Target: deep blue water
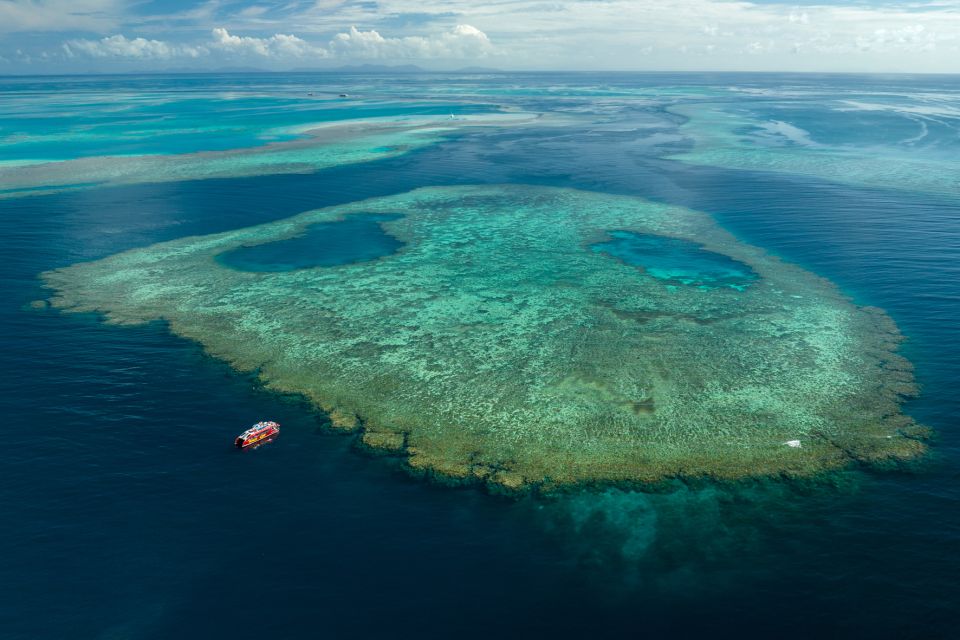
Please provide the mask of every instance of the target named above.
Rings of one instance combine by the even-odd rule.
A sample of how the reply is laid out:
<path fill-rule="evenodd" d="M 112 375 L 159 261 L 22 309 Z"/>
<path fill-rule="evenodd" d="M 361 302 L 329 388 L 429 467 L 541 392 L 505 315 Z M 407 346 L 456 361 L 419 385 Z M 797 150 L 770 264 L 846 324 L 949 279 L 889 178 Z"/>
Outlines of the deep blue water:
<path fill-rule="evenodd" d="M 312 267 L 326 267 L 368 261 L 393 254 L 403 246 L 402 242 L 384 230 L 381 223 L 403 217 L 399 215 L 366 214 L 348 216 L 344 220 L 312 224 L 300 235 L 288 239 L 251 246 L 245 246 L 220 254 L 217 258 L 220 262 L 232 268 L 245 271 L 266 272 L 287 271 Z"/>
<path fill-rule="evenodd" d="M 650 129 L 627 131 L 481 131 L 403 157 L 312 174 L 127 186 L 0 201 L 0 336 L 0 403 L 6 431 L 1 465 L 0 635 L 7 639 L 120 638 L 482 637 L 953 638 L 960 620 L 960 394 L 960 199 L 890 189 L 868 188 L 804 177 L 690 166 L 662 158 L 664 149 L 643 144 Z M 156 325 L 130 328 L 104 325 L 95 317 L 26 308 L 44 295 L 38 272 L 177 237 L 216 232 L 287 217 L 302 211 L 426 185 L 526 182 L 640 195 L 709 212 L 738 236 L 834 281 L 859 302 L 885 308 L 909 338 L 903 352 L 914 362 L 924 393 L 908 410 L 939 433 L 931 459 L 917 471 L 850 472 L 826 486 L 768 482 L 717 490 L 698 486 L 622 509 L 601 496 L 512 501 L 410 480 L 388 460 L 361 456 L 297 398 L 274 395 Z M 739 83 L 757 87 L 796 86 L 940 91 L 960 89 L 958 79 L 617 75 L 599 79 L 613 95 L 638 87 Z M 526 98 L 528 107 L 589 108 L 591 98 L 576 98 L 583 76 L 508 77 L 488 79 L 481 89 L 563 95 Z M 264 417 L 285 425 L 277 442 L 242 455 L 230 446 L 237 432 Z M 626 106 L 617 117 L 638 122 L 660 116 L 656 110 Z M 428 93 L 412 77 L 395 81 L 399 91 Z M 583 518 L 583 503 L 599 507 Z"/>
<path fill-rule="evenodd" d="M 624 231 L 611 231 L 609 241 L 592 245 L 592 249 L 612 256 L 630 265 L 642 268 L 650 276 L 664 281 L 670 286 L 682 285 L 708 289 L 725 287 L 742 290 L 758 277 L 749 266 L 723 255 L 708 251 L 696 243 L 675 238 Z"/>

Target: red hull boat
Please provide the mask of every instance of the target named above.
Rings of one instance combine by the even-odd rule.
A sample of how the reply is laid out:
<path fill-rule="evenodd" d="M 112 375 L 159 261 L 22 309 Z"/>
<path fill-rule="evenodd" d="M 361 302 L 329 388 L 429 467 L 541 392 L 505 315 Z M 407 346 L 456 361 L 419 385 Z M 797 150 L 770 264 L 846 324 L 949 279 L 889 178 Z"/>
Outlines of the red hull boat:
<path fill-rule="evenodd" d="M 263 421 L 257 423 L 237 437 L 235 441 L 236 447 L 243 448 L 260 443 L 279 434 L 280 426 L 278 423 L 271 421 Z"/>

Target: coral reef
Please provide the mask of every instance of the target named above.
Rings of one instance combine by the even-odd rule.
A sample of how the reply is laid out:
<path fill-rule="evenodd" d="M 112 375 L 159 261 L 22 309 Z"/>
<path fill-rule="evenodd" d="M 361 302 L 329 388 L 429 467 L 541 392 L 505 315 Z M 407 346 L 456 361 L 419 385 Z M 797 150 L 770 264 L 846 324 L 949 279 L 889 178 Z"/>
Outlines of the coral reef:
<path fill-rule="evenodd" d="M 960 195 L 960 182 L 954 169 L 952 155 L 918 154 L 902 146 L 880 147 L 876 145 L 764 146 L 751 142 L 743 132 L 763 124 L 762 120 L 745 115 L 741 110 L 722 104 L 703 103 L 695 105 L 676 105 L 669 107 L 668 112 L 687 118 L 679 130 L 695 142 L 693 149 L 672 155 L 674 159 L 690 164 L 735 169 L 805 175 L 858 186 L 890 188 L 895 186 L 898 190 L 954 196 Z"/>
<path fill-rule="evenodd" d="M 307 135 L 304 139 L 275 143 L 252 148 L 169 155 L 107 156 L 0 167 L 0 199 L 52 193 L 67 190 L 122 184 L 151 183 L 274 174 L 309 173 L 320 169 L 393 157 L 439 142 L 446 135 L 457 129 L 490 126 L 524 125 L 536 119 L 533 114 L 513 113 L 495 113 L 452 121 L 407 118 L 359 120 L 327 125 L 300 132 Z"/>
<path fill-rule="evenodd" d="M 410 470 L 454 482 L 484 482 L 494 490 L 511 492 L 584 483 L 655 483 L 674 477 L 731 479 L 768 475 L 803 476 L 856 463 L 887 465 L 923 454 L 922 430 L 899 410 L 903 398 L 916 392 L 909 363 L 895 352 L 901 338 L 893 322 L 880 310 L 855 306 L 829 282 L 737 240 L 702 213 L 634 198 L 543 187 L 507 185 L 431 188 L 309 212 L 285 220 L 209 236 L 185 238 L 46 273 L 54 307 L 74 312 L 101 312 L 109 322 L 124 324 L 165 319 L 174 333 L 196 341 L 240 370 L 256 371 L 269 388 L 300 393 L 330 413 L 334 427 L 360 431 L 363 446 L 406 456 Z M 380 214 L 383 228 L 404 244 L 396 253 L 364 262 L 272 272 L 243 271 L 226 266 L 217 256 L 241 247 L 281 241 L 306 233 L 313 224 Z M 626 232 L 685 241 L 751 274 L 744 286 L 702 286 L 664 279 L 595 248 Z"/>

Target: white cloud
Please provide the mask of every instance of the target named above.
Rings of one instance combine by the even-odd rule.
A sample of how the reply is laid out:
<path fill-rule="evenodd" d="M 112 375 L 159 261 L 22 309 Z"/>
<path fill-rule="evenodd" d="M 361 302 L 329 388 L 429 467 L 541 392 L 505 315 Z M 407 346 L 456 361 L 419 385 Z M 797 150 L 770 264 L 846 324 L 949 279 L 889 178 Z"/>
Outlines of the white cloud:
<path fill-rule="evenodd" d="M 252 5 L 239 11 L 237 15 L 241 18 L 257 18 L 269 12 L 269 7 L 257 5 Z"/>
<path fill-rule="evenodd" d="M 612 0 L 551 2 L 547 11 L 543 0 L 495 0 L 483 3 L 465 0 L 378 0 L 376 9 L 359 18 L 351 15 L 352 21 L 374 31 L 386 16 L 457 14 L 457 20 L 477 27 L 497 43 L 498 64 L 538 68 L 762 69 L 960 71 L 960 3 L 955 0 L 894 0 L 876 4 L 850 0 L 847 4 L 781 2 L 750 2 L 743 0 L 674 0 L 665 3 L 648 0 Z M 297 17 L 304 29 L 326 30 L 337 16 L 310 8 Z M 905 29 L 917 23 L 925 28 L 921 35 Z"/>
<path fill-rule="evenodd" d="M 329 55 L 326 49 L 313 45 L 294 35 L 286 34 L 276 34 L 267 38 L 231 35 L 226 28 L 218 27 L 212 30 L 213 42 L 211 46 L 222 51 L 235 54 L 257 56 L 267 58 L 286 58 L 325 57 Z"/>
<path fill-rule="evenodd" d="M 353 28 L 347 33 L 337 34 L 330 42 L 329 49 L 309 42 L 295 35 L 278 33 L 268 37 L 238 36 L 221 27 L 212 28 L 210 41 L 192 44 L 180 44 L 140 37 L 129 38 L 121 34 L 111 35 L 98 40 L 78 39 L 67 41 L 61 46 L 67 57 L 124 58 L 135 60 L 166 60 L 176 58 L 196 58 L 214 56 L 224 60 L 259 58 L 277 61 L 288 61 L 335 56 L 346 58 L 438 58 L 459 59 L 480 57 L 492 51 L 492 45 L 484 33 L 470 25 L 459 25 L 450 31 L 427 37 L 413 36 L 398 38 L 386 38 L 375 30 L 363 31 Z"/>
<path fill-rule="evenodd" d="M 429 37 L 413 36 L 398 38 L 385 38 L 377 30 L 361 31 L 352 26 L 349 32 L 337 34 L 330 42 L 330 48 L 339 55 L 360 58 L 413 58 L 417 59 L 436 58 L 460 59 L 482 57 L 492 52 L 492 45 L 486 34 L 473 26 L 460 24 L 450 31 Z"/>
<path fill-rule="evenodd" d="M 350 0 L 299 0 L 276 3 L 255 0 L 247 6 L 226 0 L 208 0 L 187 10 L 163 15 L 129 15 L 126 0 L 0 0 L 0 31 L 72 28 L 88 32 L 86 46 L 69 45 L 76 55 L 120 57 L 129 49 L 130 59 L 205 56 L 220 63 L 236 60 L 269 61 L 273 67 L 313 58 L 462 60 L 496 56 L 496 65 L 509 68 L 642 69 L 937 71 L 960 72 L 960 0 L 889 0 L 879 3 L 849 0 L 844 4 L 725 0 L 524 0 L 379 0 L 375 3 Z M 17 45 L 38 56 L 40 51 L 25 36 L 0 51 L 9 58 Z M 143 36 L 105 43 L 117 33 Z M 212 31 L 213 37 L 189 40 L 193 34 Z"/>
<path fill-rule="evenodd" d="M 171 44 L 167 42 L 156 40 L 150 40 L 140 37 L 129 39 L 119 34 L 96 40 L 72 40 L 63 44 L 63 49 L 68 57 L 74 57 L 78 55 L 85 55 L 96 58 L 128 58 L 144 60 L 165 60 L 178 57 L 197 58 L 208 53 L 206 47 Z"/>
<path fill-rule="evenodd" d="M 228 60 L 253 57 L 281 60 L 301 59 L 307 57 L 325 57 L 330 54 L 323 48 L 313 45 L 294 35 L 278 34 L 264 38 L 231 35 L 224 27 L 212 29 L 210 41 L 196 44 L 180 44 L 140 37 L 129 38 L 121 34 L 113 35 L 96 40 L 75 39 L 66 42 L 61 46 L 67 57 L 87 56 L 94 58 L 122 58 L 140 60 L 194 59 L 214 55 Z"/>
<path fill-rule="evenodd" d="M 798 9 L 794 9 L 790 11 L 789 19 L 788 17 L 790 23 L 798 24 L 809 24 L 809 17 L 806 12 L 802 12 Z"/>
<path fill-rule="evenodd" d="M 0 33 L 9 33 L 29 31 L 39 32 L 56 31 L 100 31 L 115 28 L 118 24 L 124 8 L 121 0 L 0 0 Z"/>
<path fill-rule="evenodd" d="M 856 38 L 856 45 L 861 51 L 882 50 L 930 51 L 936 48 L 938 37 L 936 33 L 928 30 L 921 24 L 914 24 L 895 29 L 881 28 L 875 30 L 871 33 Z"/>

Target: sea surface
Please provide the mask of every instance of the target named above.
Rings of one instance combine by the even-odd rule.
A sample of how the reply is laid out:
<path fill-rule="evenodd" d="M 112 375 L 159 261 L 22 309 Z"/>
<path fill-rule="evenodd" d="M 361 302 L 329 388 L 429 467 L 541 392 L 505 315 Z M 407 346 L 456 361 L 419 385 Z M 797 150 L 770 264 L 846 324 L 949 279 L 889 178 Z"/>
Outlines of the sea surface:
<path fill-rule="evenodd" d="M 0 637 L 14 639 L 467 637 L 956 638 L 960 622 L 960 77 L 736 74 L 558 74 L 424 75 L 251 74 L 237 75 L 0 78 L 0 176 L 26 166 L 102 157 L 187 154 L 301 141 L 304 124 L 434 117 L 437 123 L 499 113 L 540 113 L 535 123 L 458 128 L 405 153 L 314 171 L 208 179 L 52 187 L 46 195 L 0 194 L 0 399 L 5 439 L 0 455 Z M 306 210 L 442 184 L 536 184 L 632 195 L 706 211 L 736 236 L 831 280 L 859 304 L 884 308 L 908 338 L 901 351 L 915 366 L 922 392 L 905 410 L 937 433 L 922 465 L 886 470 L 853 469 L 816 480 L 678 484 L 658 493 L 593 488 L 556 497 L 505 498 L 410 478 L 394 460 L 365 456 L 300 398 L 272 393 L 159 325 L 110 326 L 94 315 L 63 314 L 47 307 L 40 272 L 183 236 L 213 233 L 281 219 Z M 290 256 L 249 248 L 228 257 L 250 271 L 324 264 L 315 250 L 344 262 L 397 250 L 378 230 L 358 225 L 353 238 L 303 235 Z M 282 423 L 278 440 L 252 451 L 235 451 L 232 438 L 260 418 Z M 702 285 L 745 286 L 752 275 L 714 260 Z M 650 250 L 641 238 L 622 237 L 603 249 L 627 259 Z M 672 267 L 670 247 L 651 248 L 664 270 Z"/>

